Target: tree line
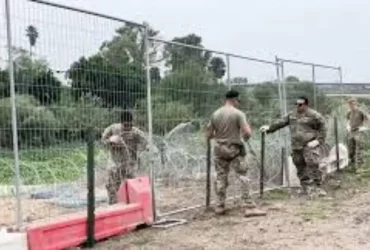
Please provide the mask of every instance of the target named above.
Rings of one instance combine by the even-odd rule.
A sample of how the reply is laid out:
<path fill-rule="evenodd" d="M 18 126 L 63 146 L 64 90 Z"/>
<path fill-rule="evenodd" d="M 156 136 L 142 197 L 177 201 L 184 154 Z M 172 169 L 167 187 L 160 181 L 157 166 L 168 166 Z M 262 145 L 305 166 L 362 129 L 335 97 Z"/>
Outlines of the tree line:
<path fill-rule="evenodd" d="M 86 139 L 86 128 L 93 125 L 97 138 L 103 128 L 116 121 L 118 111 L 125 109 L 133 110 L 137 124 L 145 130 L 147 125 L 147 83 L 145 59 L 144 40 L 140 29 L 130 26 L 125 26 L 118 28 L 112 38 L 103 42 L 94 55 L 76 58 L 65 73 L 70 85 L 64 85 L 56 76 L 47 61 L 38 57 L 33 51 L 40 34 L 34 26 L 30 25 L 25 31 L 29 41 L 29 50 L 22 48 L 13 48 L 15 77 L 17 99 L 19 146 L 24 147 L 39 147 L 67 143 L 81 142 Z M 225 79 L 226 65 L 224 59 L 202 50 L 150 41 L 149 52 L 151 66 L 150 77 L 152 88 L 153 133 L 163 135 L 180 123 L 194 120 L 203 121 L 220 105 L 224 94 L 228 89 Z M 236 87 L 242 94 L 242 108 L 253 125 L 258 126 L 267 120 L 280 117 L 280 108 L 278 98 L 278 85 L 273 82 L 263 82 L 252 89 L 247 86 Z M 8 69 L 0 69 L 0 110 L 1 120 L 0 147 L 12 147 L 10 95 Z M 294 77 L 287 77 L 287 96 L 293 99 L 305 93 L 312 101 L 314 85 L 309 82 L 300 80 Z M 202 38 L 194 33 L 175 38 L 171 41 L 202 47 Z M 333 106 L 320 91 L 317 95 L 318 107 L 326 114 Z M 154 37 L 159 36 L 159 31 L 149 28 L 149 36 Z"/>

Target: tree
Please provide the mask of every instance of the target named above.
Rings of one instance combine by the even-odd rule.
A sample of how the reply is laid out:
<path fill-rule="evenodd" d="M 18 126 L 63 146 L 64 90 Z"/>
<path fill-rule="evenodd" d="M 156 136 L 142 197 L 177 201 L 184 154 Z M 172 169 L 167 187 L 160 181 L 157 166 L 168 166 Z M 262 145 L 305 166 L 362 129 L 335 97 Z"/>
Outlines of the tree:
<path fill-rule="evenodd" d="M 213 57 L 210 62 L 210 65 L 209 70 L 214 73 L 214 75 L 217 79 L 221 79 L 225 74 L 226 70 L 226 65 L 224 61 L 221 57 Z"/>
<path fill-rule="evenodd" d="M 46 60 L 36 58 L 32 60 L 28 51 L 21 48 L 13 48 L 14 58 L 13 62 L 14 66 L 15 90 L 17 94 L 30 95 L 34 96 L 43 105 L 48 105 L 58 101 L 60 97 L 60 91 L 61 83 L 53 74 Z M 0 97 L 5 98 L 10 96 L 8 73 L 8 69 L 4 70 L 0 70 L 0 90 L 1 94 Z"/>
<path fill-rule="evenodd" d="M 164 77 L 160 85 L 153 92 L 159 91 L 170 101 L 178 101 L 184 104 L 193 106 L 194 114 L 196 116 L 208 116 L 220 105 L 224 94 L 225 94 L 228 88 L 224 85 L 216 84 L 215 78 L 209 72 L 205 72 L 199 65 L 192 62 L 187 62 L 184 66 L 188 70 L 184 71 L 179 70 L 177 71 L 173 71 Z"/>
<path fill-rule="evenodd" d="M 78 61 L 73 63 L 68 71 L 69 78 L 72 79 L 72 87 L 74 90 L 74 95 L 76 100 L 88 93 L 101 98 L 105 107 L 113 107 L 130 108 L 134 107 L 137 99 L 145 97 L 146 93 L 145 87 L 146 83 L 146 75 L 145 68 L 146 64 L 143 34 L 139 28 L 131 26 L 124 26 L 117 29 L 115 34 L 111 40 L 103 42 L 98 52 L 89 58 L 81 57 Z M 160 80 L 159 68 L 152 67 L 150 71 L 151 80 L 155 83 Z M 150 56 L 155 58 L 157 53 L 153 43 L 150 43 Z M 149 28 L 149 35 L 156 36 L 159 32 Z"/>
<path fill-rule="evenodd" d="M 207 66 L 211 58 L 211 54 L 210 52 L 199 49 L 190 48 L 185 46 L 169 44 L 165 46 L 165 55 L 167 59 L 166 66 L 170 66 L 173 71 L 184 69 L 185 64 L 189 64 L 189 62 L 192 62 L 199 66 L 203 69 Z M 171 41 L 179 43 L 186 44 L 198 47 L 203 48 L 202 42 L 202 38 L 194 34 L 190 34 L 183 37 L 176 37 Z"/>
<path fill-rule="evenodd" d="M 287 76 L 285 79 L 286 82 L 292 83 L 296 83 L 300 82 L 299 78 L 295 76 Z"/>
<path fill-rule="evenodd" d="M 74 96 L 76 101 L 82 97 L 88 95 L 92 95 L 101 98 L 105 107 L 111 107 L 131 108 L 134 106 L 137 99 L 145 97 L 146 92 L 145 89 L 145 73 L 144 68 L 137 64 L 133 63 L 127 63 L 119 67 L 104 58 L 100 53 L 87 59 L 83 57 L 77 62 L 73 63 L 68 72 L 69 77 L 72 79 L 72 85 Z"/>
<path fill-rule="evenodd" d="M 55 118 L 53 113 L 47 108 L 39 105 L 41 104 L 33 97 L 28 95 L 17 95 L 16 99 L 17 99 L 16 105 L 17 109 L 18 133 L 18 142 L 21 147 L 36 146 L 47 146 L 55 143 L 56 128 L 58 128 L 58 122 Z M 12 136 L 12 132 L 11 105 L 10 98 L 5 98 L 0 100 L 0 126 L 2 129 L 0 132 L 0 146 L 11 148 L 13 143 Z"/>
<path fill-rule="evenodd" d="M 59 102 L 60 98 L 61 90 L 61 82 L 54 76 L 52 71 L 48 70 L 47 72 L 42 72 L 35 77 L 31 86 L 29 86 L 28 93 L 37 98 L 42 105 L 50 105 L 50 104 Z"/>
<path fill-rule="evenodd" d="M 26 36 L 28 37 L 30 46 L 30 56 L 32 59 L 32 49 L 36 44 L 36 42 L 39 36 L 39 34 L 36 27 L 32 25 L 29 25 L 26 30 Z"/>

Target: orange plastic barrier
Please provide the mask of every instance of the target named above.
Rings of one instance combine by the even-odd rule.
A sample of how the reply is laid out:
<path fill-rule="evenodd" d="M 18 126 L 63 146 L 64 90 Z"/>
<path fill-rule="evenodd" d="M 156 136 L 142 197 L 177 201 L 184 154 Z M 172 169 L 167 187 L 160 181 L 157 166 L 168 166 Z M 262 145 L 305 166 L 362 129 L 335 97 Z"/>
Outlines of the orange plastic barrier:
<path fill-rule="evenodd" d="M 131 179 L 122 184 L 119 190 L 118 195 L 119 203 L 104 209 L 95 210 L 95 238 L 97 241 L 125 233 L 134 229 L 140 225 L 151 225 L 153 222 L 152 203 L 151 188 L 149 177 L 140 177 L 135 179 Z M 28 250 L 61 250 L 70 247 L 78 246 L 87 241 L 87 213 L 80 212 L 64 216 L 52 222 L 39 223 L 29 226 L 27 230 Z"/>

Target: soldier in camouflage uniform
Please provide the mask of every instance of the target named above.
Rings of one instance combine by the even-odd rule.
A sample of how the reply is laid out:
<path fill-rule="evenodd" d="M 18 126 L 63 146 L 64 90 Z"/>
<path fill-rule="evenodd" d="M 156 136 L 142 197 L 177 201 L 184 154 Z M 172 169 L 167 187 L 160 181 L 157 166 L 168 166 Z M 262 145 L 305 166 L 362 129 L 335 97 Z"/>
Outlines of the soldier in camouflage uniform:
<path fill-rule="evenodd" d="M 291 136 L 292 158 L 297 170 L 297 174 L 304 192 L 310 195 L 316 193 L 311 191 L 317 191 L 319 195 L 326 195 L 326 192 L 322 189 L 320 187 L 322 180 L 322 173 L 319 168 L 319 161 L 328 154 L 327 144 L 325 142 L 327 131 L 326 123 L 324 117 L 316 111 L 308 107 L 308 99 L 305 97 L 300 97 L 296 103 L 297 109 L 289 113 L 282 119 L 270 125 L 261 126 L 260 131 L 263 132 L 272 133 L 289 125 Z"/>
<path fill-rule="evenodd" d="M 350 165 L 355 170 L 362 167 L 364 163 L 365 139 L 365 132 L 367 129 L 364 124 L 369 121 L 369 115 L 365 111 L 358 107 L 357 103 L 355 99 L 348 100 L 349 110 L 346 116 L 347 122 L 347 127 L 348 135 L 347 133 Z"/>
<path fill-rule="evenodd" d="M 135 178 L 135 171 L 137 167 L 137 151 L 144 148 L 147 144 L 147 141 L 142 131 L 135 127 L 133 127 L 132 120 L 133 122 L 132 114 L 128 111 L 123 111 L 120 115 L 120 123 L 113 124 L 105 129 L 102 135 L 102 141 L 108 148 L 110 152 L 110 160 L 114 165 L 109 169 L 108 182 L 106 186 L 108 194 L 109 204 L 113 204 L 117 203 L 117 192 L 122 182 L 126 179 Z"/>
<path fill-rule="evenodd" d="M 242 137 L 241 134 L 247 141 L 251 134 L 251 130 L 246 120 L 245 114 L 235 107 L 239 102 L 239 92 L 232 90 L 226 94 L 226 101 L 225 105 L 214 112 L 207 127 L 207 131 L 206 140 L 215 139 L 214 154 L 215 169 L 217 175 L 215 185 L 215 190 L 217 197 L 217 203 L 215 211 L 218 214 L 224 214 L 225 210 L 226 192 L 228 185 L 228 176 L 230 169 L 236 172 L 241 183 L 242 197 L 245 208 L 246 206 L 245 216 L 254 216 L 265 215 L 266 213 L 257 209 L 250 196 L 248 173 L 248 168 L 245 157 L 246 153 Z"/>

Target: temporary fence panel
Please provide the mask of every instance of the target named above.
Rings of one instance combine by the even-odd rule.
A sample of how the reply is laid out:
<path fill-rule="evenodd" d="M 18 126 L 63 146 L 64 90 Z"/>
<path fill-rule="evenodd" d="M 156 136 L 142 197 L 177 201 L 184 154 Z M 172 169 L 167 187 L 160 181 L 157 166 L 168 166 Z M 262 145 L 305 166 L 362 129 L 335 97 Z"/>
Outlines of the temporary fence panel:
<path fill-rule="evenodd" d="M 106 185 L 112 182 L 114 164 L 111 160 L 108 150 L 101 142 L 102 133 L 111 124 L 120 123 L 121 110 L 129 110 L 133 112 L 135 125 L 144 132 L 144 137 L 148 139 L 148 118 L 141 116 L 147 108 L 147 88 L 145 30 L 143 25 L 78 9 L 36 1 L 16 0 L 11 2 L 10 15 L 13 41 L 5 46 L 12 48 L 15 84 L 20 168 L 19 180 L 21 188 L 17 198 L 22 202 L 22 213 L 18 220 L 25 222 L 53 218 L 63 213 L 86 209 L 86 176 L 87 154 L 86 144 L 88 127 L 93 127 L 96 142 L 95 159 L 96 205 L 107 205 L 107 194 Z M 1 139 L 2 155 L 1 160 L 2 188 L 0 224 L 14 224 L 13 214 L 14 198 L 12 183 L 14 159 L 11 153 L 12 147 L 11 114 L 8 81 L 3 81 L 4 85 L 0 107 L 2 112 Z M 141 152 L 137 160 L 131 152 L 132 148 L 127 147 L 128 158 L 137 163 L 137 173 L 148 173 L 149 166 L 140 164 L 148 156 Z M 1 75 L 7 77 L 6 69 L 10 66 L 5 62 Z"/>

